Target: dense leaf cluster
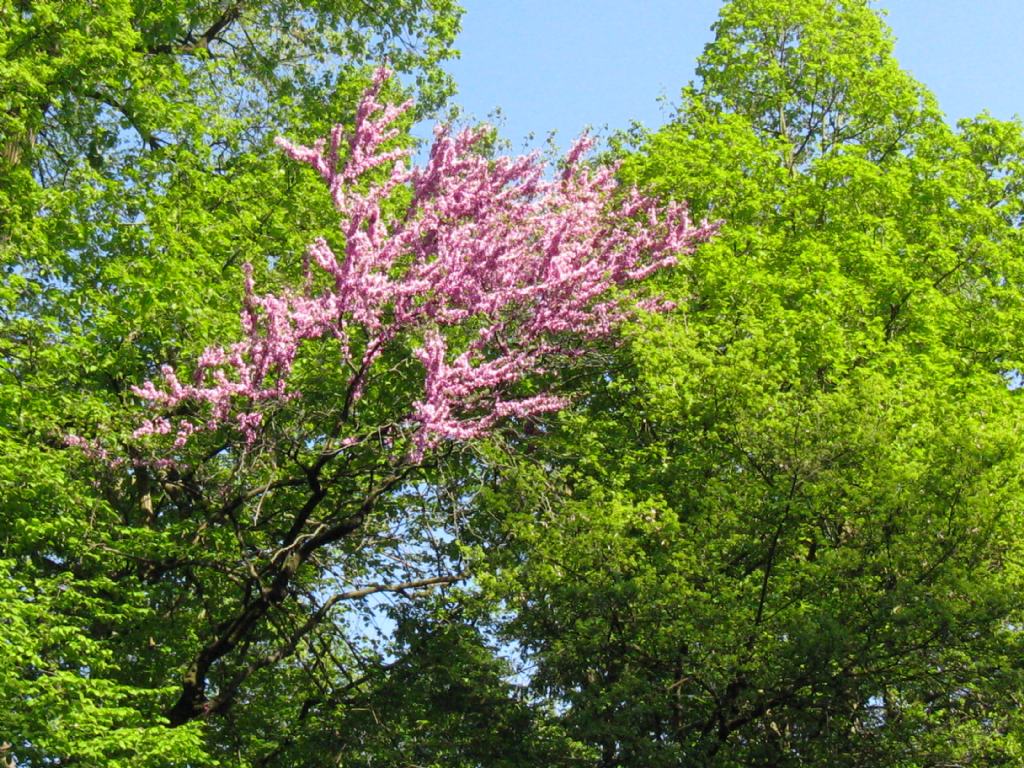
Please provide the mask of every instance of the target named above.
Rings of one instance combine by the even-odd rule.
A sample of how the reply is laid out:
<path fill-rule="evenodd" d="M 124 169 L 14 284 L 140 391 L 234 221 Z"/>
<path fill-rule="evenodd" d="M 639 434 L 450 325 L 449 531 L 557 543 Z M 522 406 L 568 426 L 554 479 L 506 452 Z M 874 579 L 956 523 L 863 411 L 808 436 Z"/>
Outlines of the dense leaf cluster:
<path fill-rule="evenodd" d="M 888 32 L 863 2 L 735 2 L 726 4 L 674 122 L 638 142 L 622 173 L 660 194 L 685 198 L 726 221 L 718 239 L 661 285 L 680 310 L 636 326 L 615 364 L 593 382 L 587 406 L 563 421 L 540 461 L 519 462 L 493 501 L 515 546 L 503 552 L 494 588 L 511 612 L 504 629 L 536 667 L 530 681 L 539 696 L 561 704 L 570 733 L 596 750 L 599 765 L 931 766 L 1017 764 L 1021 758 L 1021 623 L 1022 425 L 1018 387 L 1024 325 L 1021 223 L 1022 126 L 981 116 L 950 129 L 927 91 L 895 66 Z"/>

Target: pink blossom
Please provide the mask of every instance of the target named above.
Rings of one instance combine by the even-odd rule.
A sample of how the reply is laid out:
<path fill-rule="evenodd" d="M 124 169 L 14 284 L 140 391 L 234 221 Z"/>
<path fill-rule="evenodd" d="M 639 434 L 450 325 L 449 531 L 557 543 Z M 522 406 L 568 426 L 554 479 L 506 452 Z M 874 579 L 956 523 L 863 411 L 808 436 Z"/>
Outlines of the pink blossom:
<path fill-rule="evenodd" d="M 558 359 L 579 354 L 581 341 L 609 335 L 630 310 L 610 289 L 638 281 L 670 265 L 716 233 L 717 224 L 692 224 L 684 204 L 662 205 L 636 192 L 619 190 L 613 168 L 589 166 L 584 159 L 593 142 L 584 136 L 570 148 L 560 175 L 549 180 L 538 156 L 490 158 L 481 148 L 487 130 L 474 128 L 457 133 L 438 127 L 427 164 L 409 170 L 407 150 L 386 147 L 399 134 L 395 123 L 411 104 L 387 105 L 378 101 L 387 72 L 381 69 L 360 103 L 351 135 L 340 126 L 309 148 L 277 139 L 286 155 L 313 168 L 324 179 L 339 216 L 345 251 L 337 252 L 321 237 L 308 246 L 306 285 L 292 292 L 257 294 L 251 265 L 244 265 L 243 338 L 228 348 L 210 347 L 199 358 L 191 384 L 184 384 L 169 365 L 161 369 L 162 381 L 133 388 L 135 395 L 168 413 L 186 404 L 200 417 L 171 424 L 169 415 L 144 421 L 135 436 L 174 434 L 176 447 L 183 447 L 194 433 L 233 424 L 249 445 L 257 439 L 263 424 L 261 406 L 298 396 L 290 375 L 305 344 L 332 337 L 342 341 L 342 364 L 354 369 L 348 388 L 357 401 L 376 360 L 400 337 L 421 338 L 422 346 L 414 353 L 423 370 L 423 390 L 402 420 L 415 425 L 414 456 L 446 440 L 468 440 L 484 434 L 505 418 L 524 418 L 565 407 L 566 399 L 550 394 L 516 397 L 514 385 Z M 403 216 L 385 216 L 384 203 L 398 187 L 407 187 L 412 197 Z M 469 323 L 480 330 L 459 349 L 450 349 L 451 330 Z M 330 277 L 328 290 L 314 290 L 313 269 Z M 375 168 L 387 169 L 382 180 L 366 185 L 364 175 Z M 363 339 L 355 361 L 348 340 Z M 667 306 L 650 300 L 643 305 L 656 311 Z"/>
<path fill-rule="evenodd" d="M 107 449 L 97 440 L 90 440 L 77 435 L 71 434 L 64 437 L 64 444 L 69 447 L 78 449 L 86 456 L 91 459 L 116 466 L 120 464 L 120 460 L 116 459 L 112 459 Z"/>

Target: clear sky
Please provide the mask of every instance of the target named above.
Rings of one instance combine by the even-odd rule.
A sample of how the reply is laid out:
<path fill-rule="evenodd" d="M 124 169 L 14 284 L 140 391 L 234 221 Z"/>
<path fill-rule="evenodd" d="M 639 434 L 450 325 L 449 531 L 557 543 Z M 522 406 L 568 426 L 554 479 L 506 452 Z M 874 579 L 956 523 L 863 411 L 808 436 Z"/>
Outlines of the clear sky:
<path fill-rule="evenodd" d="M 549 131 L 557 130 L 558 144 L 563 147 L 587 125 L 601 132 L 627 127 L 634 118 L 651 128 L 663 124 L 669 112 L 658 97 L 675 101 L 680 88 L 693 78 L 695 60 L 711 37 L 710 28 L 722 3 L 714 0 L 462 0 L 466 11 L 458 44 L 463 56 L 450 67 L 460 90 L 456 100 L 466 114 L 482 120 L 499 108 L 503 117 L 501 133 L 519 150 L 530 133 L 541 146 Z M 897 40 L 896 55 L 901 64 L 937 95 L 940 104 L 951 121 L 986 109 L 1001 119 L 1024 113 L 1024 0 L 881 0 L 875 6 L 884 9 Z"/>

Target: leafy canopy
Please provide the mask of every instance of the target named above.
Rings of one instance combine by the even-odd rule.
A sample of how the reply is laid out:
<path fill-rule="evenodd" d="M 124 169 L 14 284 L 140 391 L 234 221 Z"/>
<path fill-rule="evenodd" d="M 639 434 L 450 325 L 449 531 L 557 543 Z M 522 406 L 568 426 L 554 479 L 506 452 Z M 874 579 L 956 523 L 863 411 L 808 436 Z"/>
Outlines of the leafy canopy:
<path fill-rule="evenodd" d="M 3 549 L 18 580 L 11 627 L 40 621 L 52 628 L 28 654 L 12 646 L 5 672 L 14 700 L 12 755 L 28 764 L 75 761 L 248 765 L 283 760 L 307 765 L 336 763 L 361 745 L 336 736 L 360 702 L 382 696 L 412 669 L 445 676 L 406 636 L 411 598 L 432 599 L 434 615 L 443 615 L 449 599 L 430 592 L 465 580 L 469 564 L 458 536 L 458 520 L 440 498 L 441 479 L 473 463 L 457 447 L 509 419 L 522 423 L 565 402 L 546 390 L 547 366 L 572 366 L 583 340 L 609 335 L 628 310 L 613 288 L 642 279 L 714 234 L 714 226 L 692 227 L 684 207 L 619 193 L 612 171 L 583 163 L 586 141 L 573 148 L 558 179 L 547 180 L 538 158 L 491 158 L 486 151 L 487 131 L 439 132 L 426 167 L 406 171 L 408 108 L 384 104 L 396 88 L 379 75 L 355 112 L 353 125 L 308 148 L 282 141 L 285 153 L 312 166 L 329 186 L 328 206 L 309 201 L 307 179 L 265 153 L 265 136 L 288 100 L 244 68 L 247 14 L 232 5 L 204 33 L 257 95 L 236 102 L 230 80 L 192 97 L 197 121 L 179 141 L 115 142 L 96 158 L 49 155 L 42 139 L 62 136 L 58 125 L 24 138 L 31 153 L 12 155 L 4 169 L 34 185 L 32 203 L 55 200 L 7 232 L 12 342 L 4 383 L 5 439 L 30 460 L 8 473 L 5 513 L 13 523 Z M 491 659 L 486 700 L 537 750 L 551 751 L 551 740 L 510 694 L 501 662 Z M 188 32 L 168 51 L 146 49 L 141 60 L 171 55 L 225 64 Z M 481 633 L 464 625 L 451 631 L 472 645 L 461 652 L 470 660 L 487 654 Z M 393 640 L 361 630 L 382 614 L 403 625 Z M 274 88 L 295 78 L 286 59 L 271 70 Z M 292 245 L 302 235 L 313 241 L 305 267 Z M 227 330 L 240 305 L 243 341 Z M 192 71 L 187 64 L 174 71 L 203 81 L 212 70 Z M 60 181 L 50 177 L 52 159 L 68 163 Z M 430 698 L 440 683 L 424 678 L 420 695 Z M 419 705 L 412 695 L 398 711 L 409 718 Z M 331 80 L 329 87 L 342 95 L 351 83 Z M 45 475 L 26 480 L 32 466 L 47 466 Z M 332 208 L 343 226 L 323 226 Z M 271 117 L 253 122 L 258 107 Z"/>
<path fill-rule="evenodd" d="M 592 751 L 594 765 L 827 765 L 831 766 L 1010 765 L 1021 759 L 1021 615 L 1022 431 L 1018 379 L 1024 335 L 1020 172 L 1024 135 L 1019 124 L 981 116 L 950 129 L 926 90 L 896 66 L 889 32 L 865 2 L 736 0 L 725 5 L 676 119 L 625 153 L 624 178 L 725 221 L 717 240 L 657 284 L 680 309 L 637 324 L 605 373 L 590 382 L 591 396 L 528 461 L 516 458 L 479 505 L 492 516 L 495 577 L 489 588 L 506 607 L 502 635 L 524 650 L 534 694 L 559 709 L 558 722 Z"/>

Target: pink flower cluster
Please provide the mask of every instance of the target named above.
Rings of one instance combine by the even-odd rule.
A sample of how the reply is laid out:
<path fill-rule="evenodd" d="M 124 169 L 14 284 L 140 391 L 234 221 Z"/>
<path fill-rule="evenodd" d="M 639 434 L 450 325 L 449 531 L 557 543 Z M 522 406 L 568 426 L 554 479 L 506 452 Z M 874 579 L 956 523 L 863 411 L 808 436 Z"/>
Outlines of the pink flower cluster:
<path fill-rule="evenodd" d="M 715 234 L 716 224 L 692 225 L 683 204 L 660 205 L 636 192 L 620 192 L 611 168 L 592 169 L 583 159 L 592 142 L 582 137 L 566 156 L 560 176 L 545 179 L 545 166 L 537 156 L 490 158 L 482 147 L 487 131 L 479 128 L 454 134 L 439 126 L 427 164 L 409 170 L 406 150 L 384 148 L 399 133 L 393 124 L 411 105 L 382 105 L 378 97 L 388 73 L 382 69 L 359 105 L 353 133 L 348 138 L 341 126 L 309 148 L 277 139 L 285 154 L 311 166 L 325 180 L 340 218 L 345 252 L 337 254 L 323 238 L 309 246 L 309 261 L 329 276 L 330 288 L 285 293 L 257 295 L 246 264 L 242 340 L 227 349 L 209 348 L 200 358 L 192 385 L 182 383 L 170 367 L 163 367 L 163 384 L 148 382 L 134 390 L 138 396 L 169 411 L 185 403 L 207 405 L 201 423 L 157 417 L 142 424 L 135 436 L 173 433 L 179 447 L 196 431 L 233 423 L 251 443 L 262 425 L 258 403 L 300 395 L 288 388 L 289 375 L 305 341 L 337 337 L 355 370 L 352 391 L 357 400 L 373 363 L 400 334 L 423 339 L 416 355 L 424 370 L 423 393 L 405 418 L 416 425 L 416 454 L 446 439 L 465 440 L 481 435 L 507 416 L 523 417 L 561 408 L 565 401 L 549 394 L 515 398 L 509 388 L 559 354 L 573 354 L 576 339 L 606 336 L 627 312 L 610 289 L 647 277 Z M 401 217 L 386 217 L 382 206 L 400 186 L 408 188 L 412 197 Z M 475 328 L 472 340 L 453 351 L 445 328 Z M 356 330 L 365 340 L 355 361 L 346 344 Z M 367 172 L 385 166 L 382 180 L 367 182 Z"/>

